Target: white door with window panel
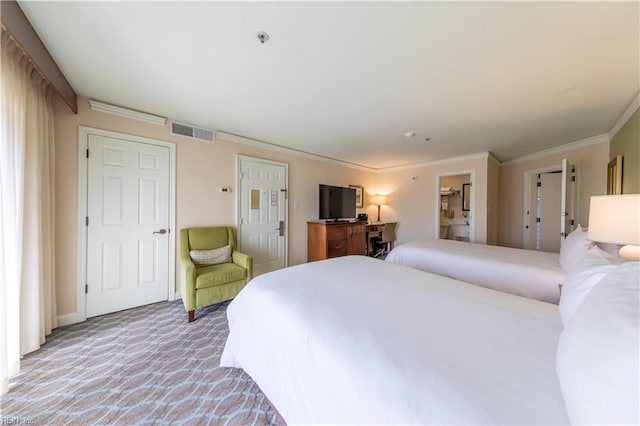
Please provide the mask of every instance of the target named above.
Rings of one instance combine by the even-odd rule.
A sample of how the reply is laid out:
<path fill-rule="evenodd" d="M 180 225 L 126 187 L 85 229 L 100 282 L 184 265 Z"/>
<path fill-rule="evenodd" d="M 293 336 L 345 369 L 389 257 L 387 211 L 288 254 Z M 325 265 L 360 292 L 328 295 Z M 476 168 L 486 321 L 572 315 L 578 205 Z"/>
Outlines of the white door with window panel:
<path fill-rule="evenodd" d="M 238 157 L 239 180 L 238 211 L 238 228 L 239 250 L 253 257 L 254 276 L 287 267 L 287 168 L 286 164 L 242 156 Z"/>
<path fill-rule="evenodd" d="M 168 147 L 94 134 L 88 134 L 89 157 L 87 167 L 87 263 L 86 316 L 90 317 L 161 301 L 168 300 L 169 260 L 170 180 L 170 151 Z"/>

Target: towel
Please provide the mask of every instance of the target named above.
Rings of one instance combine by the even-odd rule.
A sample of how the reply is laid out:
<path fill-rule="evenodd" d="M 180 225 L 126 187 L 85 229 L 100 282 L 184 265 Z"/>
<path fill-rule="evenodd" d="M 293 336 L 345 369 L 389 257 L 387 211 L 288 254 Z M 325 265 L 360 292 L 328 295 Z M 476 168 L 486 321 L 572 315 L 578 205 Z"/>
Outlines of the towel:
<path fill-rule="evenodd" d="M 449 201 L 447 197 L 442 197 L 441 200 L 441 210 L 444 211 L 448 210 L 449 208 Z"/>

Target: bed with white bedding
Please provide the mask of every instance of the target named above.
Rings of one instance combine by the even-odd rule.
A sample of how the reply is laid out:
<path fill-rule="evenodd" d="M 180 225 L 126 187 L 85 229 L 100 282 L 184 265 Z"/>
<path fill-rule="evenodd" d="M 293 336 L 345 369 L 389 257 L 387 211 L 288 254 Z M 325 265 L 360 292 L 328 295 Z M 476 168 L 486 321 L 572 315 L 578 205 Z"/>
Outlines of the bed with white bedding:
<path fill-rule="evenodd" d="M 243 368 L 257 383 L 288 424 L 568 424 L 568 419 L 556 372 L 556 351 L 562 327 L 557 306 L 362 256 L 349 256 L 296 266 L 260 276 L 251 281 L 227 308 L 230 332 L 221 360 L 222 366 Z"/>
<path fill-rule="evenodd" d="M 564 283 L 566 273 L 560 265 L 558 253 L 552 253 L 439 239 L 435 240 L 410 242 L 396 246 L 386 257 L 386 261 L 411 267 L 509 293 L 557 304 L 560 297 L 558 284 Z"/>

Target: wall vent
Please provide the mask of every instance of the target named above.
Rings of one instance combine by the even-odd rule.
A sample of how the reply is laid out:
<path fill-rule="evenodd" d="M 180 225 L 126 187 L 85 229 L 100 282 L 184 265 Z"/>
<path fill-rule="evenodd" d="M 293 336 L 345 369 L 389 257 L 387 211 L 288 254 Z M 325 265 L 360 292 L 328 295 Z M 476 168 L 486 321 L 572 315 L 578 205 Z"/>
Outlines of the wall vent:
<path fill-rule="evenodd" d="M 208 142 L 215 143 L 215 131 L 213 130 L 202 128 L 197 127 L 182 123 L 171 121 L 171 133 L 174 134 L 188 137 Z"/>

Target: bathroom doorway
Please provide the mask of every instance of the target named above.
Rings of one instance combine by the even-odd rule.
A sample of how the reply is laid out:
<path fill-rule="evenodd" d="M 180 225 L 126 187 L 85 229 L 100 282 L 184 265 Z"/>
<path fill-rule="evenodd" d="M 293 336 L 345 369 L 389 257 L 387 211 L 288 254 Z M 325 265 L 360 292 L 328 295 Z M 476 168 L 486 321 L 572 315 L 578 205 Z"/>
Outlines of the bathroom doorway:
<path fill-rule="evenodd" d="M 436 204 L 437 208 L 436 217 L 436 238 L 468 242 L 474 242 L 474 220 L 475 190 L 473 184 L 475 174 L 474 171 L 461 171 L 459 172 L 447 173 L 438 175 L 437 180 L 436 196 L 437 198 Z"/>

